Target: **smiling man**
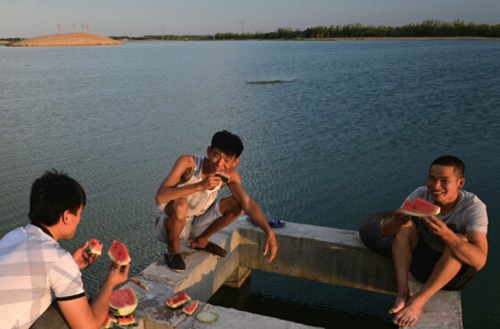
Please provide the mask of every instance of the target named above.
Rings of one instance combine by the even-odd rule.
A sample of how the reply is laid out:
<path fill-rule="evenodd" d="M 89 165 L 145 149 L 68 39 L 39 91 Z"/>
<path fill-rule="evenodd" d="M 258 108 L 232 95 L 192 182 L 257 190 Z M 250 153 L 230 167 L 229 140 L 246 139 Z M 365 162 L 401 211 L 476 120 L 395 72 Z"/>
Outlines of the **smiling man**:
<path fill-rule="evenodd" d="M 155 233 L 158 239 L 168 245 L 165 257 L 168 267 L 175 271 L 182 271 L 187 268 L 180 252 L 180 242 L 191 240 L 190 248 L 203 250 L 224 258 L 228 252 L 208 239 L 215 233 L 235 220 L 245 212 L 267 235 L 263 253 L 271 252 L 266 261 L 270 262 L 276 257 L 277 245 L 275 234 L 269 225 L 257 203 L 251 199 L 243 188 L 240 175 L 236 167 L 240 161 L 240 156 L 243 150 L 242 140 L 236 135 L 224 130 L 214 134 L 211 144 L 207 149 L 207 156 L 195 155 L 183 155 L 178 158 L 171 171 L 163 181 L 158 189 L 156 196 L 157 210 L 155 214 Z M 217 198 L 220 188 L 227 185 L 232 195 L 221 199 Z M 225 177 L 229 177 L 228 181 L 224 183 Z"/>
<path fill-rule="evenodd" d="M 384 236 L 393 236 L 392 252 L 397 282 L 397 296 L 394 306 L 388 311 L 394 315 L 393 321 L 397 326 L 408 327 L 415 325 L 426 302 L 441 289 L 450 290 L 460 290 L 469 286 L 474 280 L 478 271 L 483 268 L 486 263 L 488 251 L 487 233 L 488 221 L 486 206 L 477 196 L 462 189 L 465 183 L 464 172 L 465 166 L 461 160 L 453 156 L 444 156 L 437 159 L 430 165 L 427 186 L 419 187 L 409 195 L 410 201 L 420 198 L 438 205 L 441 209 L 440 214 L 436 216 L 413 218 L 399 211 L 394 212 L 393 216 L 383 223 L 381 231 Z M 419 291 L 411 296 L 408 281 L 410 272 L 424 284 Z"/>

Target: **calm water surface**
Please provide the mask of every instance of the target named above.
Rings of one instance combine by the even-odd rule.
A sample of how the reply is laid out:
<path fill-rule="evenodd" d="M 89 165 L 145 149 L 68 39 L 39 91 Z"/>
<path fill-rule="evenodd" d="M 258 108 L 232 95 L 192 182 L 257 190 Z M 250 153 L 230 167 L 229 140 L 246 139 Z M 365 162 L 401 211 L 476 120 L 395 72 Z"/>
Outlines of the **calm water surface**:
<path fill-rule="evenodd" d="M 130 247 L 133 260 L 132 275 L 138 274 L 144 267 L 162 257 L 165 248 L 151 236 L 155 191 L 179 155 L 185 153 L 204 153 L 212 135 L 216 130 L 229 129 L 243 137 L 245 149 L 239 166 L 246 190 L 265 210 L 286 221 L 356 230 L 363 219 L 374 212 L 396 208 L 414 188 L 425 183 L 429 163 L 440 154 L 455 154 L 466 162 L 466 188 L 476 193 L 487 205 L 490 218 L 490 257 L 477 282 L 462 294 L 465 328 L 497 328 L 500 324 L 499 303 L 500 287 L 493 275 L 500 270 L 497 218 L 500 214 L 499 198 L 500 132 L 500 42 L 496 41 L 250 42 L 166 42 L 132 43 L 118 47 L 32 48 L 0 48 L 0 187 L 0 236 L 27 221 L 29 191 L 32 181 L 49 168 L 62 169 L 81 182 L 88 194 L 88 203 L 74 241 L 63 241 L 69 250 L 93 236 L 109 245 L 113 239 L 123 240 Z M 255 272 L 246 287 L 237 291 L 223 289 L 212 300 L 221 304 L 319 326 L 341 328 L 392 327 L 386 313 L 394 297 Z M 90 294 L 95 293 L 108 265 L 108 261 L 102 260 L 84 273 L 86 287 Z M 287 82 L 278 84 L 250 84 L 246 82 L 276 80 Z"/>

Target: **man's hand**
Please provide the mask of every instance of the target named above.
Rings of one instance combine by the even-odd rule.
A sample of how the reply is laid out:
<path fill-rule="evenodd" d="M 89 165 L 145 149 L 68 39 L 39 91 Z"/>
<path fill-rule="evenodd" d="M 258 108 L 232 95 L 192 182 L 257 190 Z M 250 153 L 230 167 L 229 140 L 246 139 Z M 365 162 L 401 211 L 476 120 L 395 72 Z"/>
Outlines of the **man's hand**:
<path fill-rule="evenodd" d="M 437 216 L 429 216 L 427 217 L 420 217 L 420 219 L 424 225 L 425 225 L 429 232 L 441 238 L 442 240 L 448 233 L 452 232 L 444 222 L 436 217 Z"/>
<path fill-rule="evenodd" d="M 201 185 L 203 190 L 211 190 L 216 187 L 219 186 L 222 181 L 221 177 L 217 176 L 214 174 L 208 174 L 200 183 Z"/>
<path fill-rule="evenodd" d="M 113 262 L 112 262 L 110 266 L 110 271 L 106 280 L 106 281 L 110 283 L 113 287 L 126 282 L 128 279 L 128 275 L 130 267 L 130 263 L 126 265 L 120 266 L 120 265 Z"/>
<path fill-rule="evenodd" d="M 270 254 L 268 258 L 265 260 L 269 263 L 270 263 L 275 259 L 277 252 L 278 246 L 277 248 L 277 243 L 276 238 L 274 232 L 271 232 L 273 233 L 267 235 L 265 246 L 263 252 L 264 256 L 268 254 L 268 253 L 270 249 Z"/>
<path fill-rule="evenodd" d="M 411 218 L 412 217 L 407 214 L 402 212 L 403 211 L 398 210 L 393 213 L 393 219 L 398 223 L 401 225 L 403 225 L 407 223 Z"/>
<path fill-rule="evenodd" d="M 94 263 L 97 259 L 98 255 L 91 253 L 89 249 L 88 248 L 89 243 L 88 240 L 85 244 L 77 248 L 72 254 L 73 258 L 78 266 L 80 270 L 82 270 L 88 267 Z"/>

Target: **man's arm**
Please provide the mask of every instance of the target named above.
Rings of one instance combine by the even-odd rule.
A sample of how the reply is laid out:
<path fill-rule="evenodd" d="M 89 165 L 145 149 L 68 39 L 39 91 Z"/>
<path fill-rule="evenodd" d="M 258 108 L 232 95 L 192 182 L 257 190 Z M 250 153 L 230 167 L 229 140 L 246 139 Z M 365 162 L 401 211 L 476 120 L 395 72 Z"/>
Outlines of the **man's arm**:
<path fill-rule="evenodd" d="M 205 179 L 198 183 L 180 187 L 176 187 L 180 184 L 188 180 L 193 174 L 195 167 L 195 161 L 193 156 L 188 155 L 184 155 L 178 158 L 171 171 L 161 184 L 157 191 L 156 198 L 156 202 L 158 205 L 167 203 L 173 200 L 178 199 L 202 190 L 206 189 L 208 185 Z"/>
<path fill-rule="evenodd" d="M 115 286 L 122 283 L 126 282 L 128 278 L 128 274 L 130 265 L 125 266 L 121 271 L 119 266 L 112 265 L 112 268 L 98 293 L 93 300 L 91 306 L 88 302 L 86 296 L 75 299 L 63 301 L 58 301 L 58 304 L 64 317 L 72 329 L 98 329 L 103 323 L 109 311 L 109 303 L 111 295 Z"/>
<path fill-rule="evenodd" d="M 440 237 L 447 246 L 449 246 L 455 257 L 460 261 L 479 270 L 483 268 L 486 263 L 488 251 L 487 233 L 474 231 L 468 232 L 466 238 L 453 232 L 445 223 L 434 216 L 430 216 L 430 218 L 425 217 L 421 218 L 424 224 L 426 225 L 430 232 Z"/>
<path fill-rule="evenodd" d="M 411 218 L 410 216 L 400 211 L 395 211 L 392 215 L 391 217 L 385 219 L 381 224 L 381 235 L 385 237 L 390 237 L 395 235 L 403 225 L 405 225 Z"/>
<path fill-rule="evenodd" d="M 276 256 L 277 250 L 277 241 L 274 232 L 269 225 L 258 204 L 250 198 L 244 189 L 241 183 L 241 178 L 237 170 L 235 168 L 231 174 L 231 179 L 228 184 L 230 190 L 235 199 L 237 200 L 246 214 L 251 218 L 254 223 L 262 229 L 267 236 L 266 243 L 263 252 L 265 256 L 270 249 L 270 254 L 266 261 L 272 262 Z"/>

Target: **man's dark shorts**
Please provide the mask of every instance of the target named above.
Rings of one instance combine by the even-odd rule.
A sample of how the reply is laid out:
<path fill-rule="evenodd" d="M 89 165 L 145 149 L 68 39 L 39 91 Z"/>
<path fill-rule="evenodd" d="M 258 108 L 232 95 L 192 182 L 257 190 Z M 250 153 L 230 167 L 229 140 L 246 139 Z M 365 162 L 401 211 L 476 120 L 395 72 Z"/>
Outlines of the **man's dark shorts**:
<path fill-rule="evenodd" d="M 442 255 L 443 253 L 433 250 L 421 237 L 413 253 L 413 261 L 410 268 L 410 272 L 421 282 L 426 282 L 430 275 L 435 265 Z M 461 290 L 470 286 L 474 281 L 477 275 L 477 269 L 467 265 L 462 265 L 462 267 L 455 277 L 446 285 L 443 288 L 443 290 Z"/>

